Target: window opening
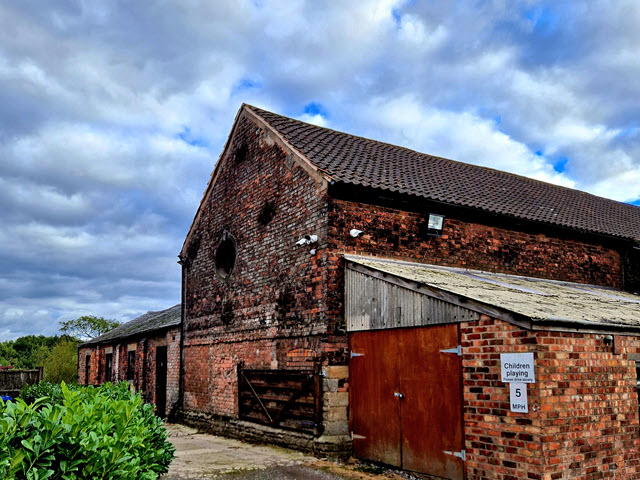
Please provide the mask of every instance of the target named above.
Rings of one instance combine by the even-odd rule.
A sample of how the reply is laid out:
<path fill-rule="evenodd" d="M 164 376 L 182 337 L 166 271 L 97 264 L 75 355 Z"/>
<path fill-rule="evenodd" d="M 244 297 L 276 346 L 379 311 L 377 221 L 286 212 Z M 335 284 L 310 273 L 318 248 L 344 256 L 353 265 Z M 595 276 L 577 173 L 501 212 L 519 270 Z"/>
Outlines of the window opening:
<path fill-rule="evenodd" d="M 127 380 L 132 381 L 134 380 L 135 370 L 135 351 L 129 351 L 128 353 L 127 374 Z"/>
<path fill-rule="evenodd" d="M 85 364 L 85 385 L 89 385 L 90 383 L 90 361 L 91 357 L 90 355 L 86 355 Z"/>
<path fill-rule="evenodd" d="M 112 378 L 112 354 L 106 354 L 105 359 L 105 380 L 106 382 L 110 382 Z"/>
<path fill-rule="evenodd" d="M 237 252 L 236 249 L 236 244 L 235 240 L 230 233 L 226 232 L 225 231 L 217 247 L 215 257 L 216 270 L 217 274 L 223 278 L 227 278 L 231 273 L 235 265 Z"/>

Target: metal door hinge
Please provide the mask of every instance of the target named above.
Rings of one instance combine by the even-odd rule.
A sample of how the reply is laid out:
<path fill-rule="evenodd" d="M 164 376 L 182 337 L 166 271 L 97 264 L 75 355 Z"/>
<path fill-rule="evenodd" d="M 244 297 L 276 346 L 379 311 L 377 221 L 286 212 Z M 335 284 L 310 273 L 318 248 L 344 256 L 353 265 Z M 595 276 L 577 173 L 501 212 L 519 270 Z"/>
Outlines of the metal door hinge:
<path fill-rule="evenodd" d="M 458 345 L 457 347 L 449 349 L 440 350 L 441 353 L 453 353 L 459 355 L 457 356 L 462 356 L 462 354 L 461 345 Z"/>
<path fill-rule="evenodd" d="M 455 456 L 459 458 L 463 461 L 466 461 L 466 451 L 464 450 L 463 450 L 456 452 L 448 451 L 444 451 L 445 454 L 451 455 Z"/>
<path fill-rule="evenodd" d="M 356 434 L 353 432 L 351 432 L 351 434 L 352 440 L 361 439 L 366 439 L 367 437 L 360 435 Z"/>
<path fill-rule="evenodd" d="M 351 350 L 350 355 L 351 358 L 356 357 L 364 356 L 366 354 L 362 353 L 357 353 L 352 351 Z"/>

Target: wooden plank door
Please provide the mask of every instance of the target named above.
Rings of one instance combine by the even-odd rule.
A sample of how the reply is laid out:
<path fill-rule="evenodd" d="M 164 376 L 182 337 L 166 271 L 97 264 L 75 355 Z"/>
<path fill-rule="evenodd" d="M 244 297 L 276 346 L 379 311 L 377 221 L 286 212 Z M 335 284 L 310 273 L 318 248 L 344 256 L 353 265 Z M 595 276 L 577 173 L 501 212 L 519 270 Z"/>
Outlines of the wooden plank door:
<path fill-rule="evenodd" d="M 166 398 L 167 376 L 167 346 L 156 347 L 156 410 L 157 414 L 160 418 L 164 418 L 166 414 Z"/>
<path fill-rule="evenodd" d="M 403 330 L 399 330 L 399 341 L 402 358 L 400 372 L 400 389 L 404 396 L 401 402 L 402 456 L 404 469 L 454 480 L 464 479 L 464 461 L 451 453 L 463 450 L 462 425 L 462 415 L 461 366 L 460 357 L 454 353 L 442 353 L 441 350 L 457 348 L 458 342 L 458 324 L 453 324 Z"/>
<path fill-rule="evenodd" d="M 398 335 L 396 330 L 372 331 L 351 333 L 349 340 L 351 356 L 349 364 L 350 374 L 350 412 L 354 455 L 399 467 L 402 466 L 399 406 L 398 398 L 394 394 L 398 391 Z"/>
<path fill-rule="evenodd" d="M 378 461 L 408 470 L 454 480 L 462 480 L 464 476 L 464 461 L 452 453 L 463 450 L 461 371 L 460 357 L 455 353 L 444 353 L 440 350 L 456 348 L 458 344 L 458 324 L 402 329 L 356 332 L 350 334 L 350 418 L 353 435 L 354 456 Z"/>

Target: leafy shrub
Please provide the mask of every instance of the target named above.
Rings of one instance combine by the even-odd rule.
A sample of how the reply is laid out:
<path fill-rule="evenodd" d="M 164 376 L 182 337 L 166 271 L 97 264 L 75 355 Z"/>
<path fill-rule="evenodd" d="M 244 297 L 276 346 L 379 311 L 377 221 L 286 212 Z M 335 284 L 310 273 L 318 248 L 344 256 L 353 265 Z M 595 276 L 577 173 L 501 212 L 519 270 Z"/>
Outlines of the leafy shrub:
<path fill-rule="evenodd" d="M 54 345 L 49 354 L 45 359 L 43 363 L 44 371 L 44 379 L 54 383 L 76 383 L 78 379 L 78 368 L 77 361 L 78 357 L 77 348 L 78 342 L 74 339 L 65 338 L 63 337 Z"/>
<path fill-rule="evenodd" d="M 49 399 L 47 403 L 56 404 L 62 404 L 63 398 L 60 384 L 52 383 L 46 381 L 42 381 L 37 384 L 31 385 L 24 385 L 20 391 L 18 398 L 22 399 L 25 403 L 30 404 L 34 403 L 37 400 L 45 397 Z"/>
<path fill-rule="evenodd" d="M 167 440 L 167 435 L 161 420 L 154 415 L 153 406 L 143 403 L 140 396 L 129 391 L 126 383 L 118 385 L 108 384 L 99 388 L 77 386 L 69 388 L 63 383 L 60 387 L 60 401 L 51 401 L 53 395 L 36 401 L 29 405 L 21 399 L 11 403 L 0 402 L 0 478 L 8 480 L 58 480 L 104 479 L 115 480 L 151 480 L 166 472 L 174 454 L 174 448 Z"/>

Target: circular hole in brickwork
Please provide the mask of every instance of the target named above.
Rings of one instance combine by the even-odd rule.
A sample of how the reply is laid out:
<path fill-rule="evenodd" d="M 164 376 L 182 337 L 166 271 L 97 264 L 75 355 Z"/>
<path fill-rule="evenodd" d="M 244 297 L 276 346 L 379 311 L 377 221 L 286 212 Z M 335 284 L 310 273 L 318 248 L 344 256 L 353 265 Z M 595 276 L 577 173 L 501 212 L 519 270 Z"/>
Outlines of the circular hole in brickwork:
<path fill-rule="evenodd" d="M 217 247 L 215 257 L 216 271 L 221 277 L 225 278 L 229 276 L 235 265 L 237 252 L 235 239 L 227 232 L 225 232 Z"/>

